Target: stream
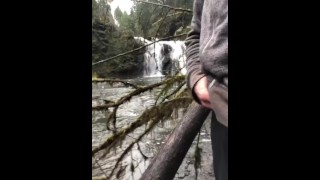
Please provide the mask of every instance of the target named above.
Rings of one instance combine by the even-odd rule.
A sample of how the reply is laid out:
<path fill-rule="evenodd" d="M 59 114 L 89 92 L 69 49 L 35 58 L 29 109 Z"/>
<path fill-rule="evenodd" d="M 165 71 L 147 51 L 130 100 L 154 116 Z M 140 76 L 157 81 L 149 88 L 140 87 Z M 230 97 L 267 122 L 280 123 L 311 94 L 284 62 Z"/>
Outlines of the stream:
<path fill-rule="evenodd" d="M 177 111 L 172 117 L 164 122 L 158 123 L 154 129 L 140 140 L 139 145 L 141 153 L 135 144 L 131 151 L 125 156 L 111 179 L 138 180 L 144 171 L 148 166 L 152 157 L 154 157 L 161 146 L 164 142 L 164 138 L 168 135 L 181 119 L 183 116 L 182 111 Z M 160 90 L 159 87 L 153 90 L 145 92 L 132 98 L 129 102 L 119 106 L 117 113 L 117 119 L 116 126 L 121 129 L 133 122 L 142 114 L 144 110 L 151 107 L 155 103 L 155 99 Z M 105 157 L 99 159 L 95 158 L 92 159 L 92 177 L 101 177 L 110 174 L 122 152 L 145 130 L 146 126 L 141 126 L 126 136 L 124 140 L 107 154 Z M 115 101 L 134 90 L 132 87 L 126 87 L 119 83 L 115 84 L 111 86 L 107 83 L 92 83 L 92 106 L 102 105 L 104 100 Z M 212 155 L 210 133 L 210 115 L 201 129 L 199 146 L 202 148 L 202 154 L 201 169 L 198 170 L 198 179 L 214 179 L 212 167 Z M 103 140 L 112 135 L 112 131 L 106 129 L 106 118 L 110 115 L 110 111 L 100 111 L 92 110 L 92 148 L 97 147 Z M 174 179 L 178 179 L 191 180 L 195 179 L 194 158 L 195 147 L 197 138 L 195 138 L 193 144 L 189 150 Z M 137 85 L 149 85 L 161 81 L 161 77 L 144 77 L 133 79 L 125 79 L 123 80 Z M 146 160 L 143 155 L 148 157 Z"/>

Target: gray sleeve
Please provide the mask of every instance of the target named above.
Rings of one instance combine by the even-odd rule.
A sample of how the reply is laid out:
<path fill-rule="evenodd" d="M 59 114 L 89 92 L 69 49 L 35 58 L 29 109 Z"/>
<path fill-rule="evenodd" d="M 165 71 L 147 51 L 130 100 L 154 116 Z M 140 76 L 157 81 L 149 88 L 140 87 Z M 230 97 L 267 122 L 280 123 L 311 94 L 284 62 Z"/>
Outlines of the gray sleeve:
<path fill-rule="evenodd" d="M 188 88 L 192 91 L 193 98 L 199 103 L 199 101 L 193 90 L 195 85 L 201 78 L 205 76 L 201 69 L 201 65 L 199 57 L 199 48 L 201 25 L 201 20 L 203 5 L 203 0 L 196 0 L 194 1 L 193 12 L 193 17 L 191 23 L 191 31 L 189 32 L 185 41 L 186 45 L 186 58 L 187 66 L 186 64 L 187 74 L 187 84 Z"/>

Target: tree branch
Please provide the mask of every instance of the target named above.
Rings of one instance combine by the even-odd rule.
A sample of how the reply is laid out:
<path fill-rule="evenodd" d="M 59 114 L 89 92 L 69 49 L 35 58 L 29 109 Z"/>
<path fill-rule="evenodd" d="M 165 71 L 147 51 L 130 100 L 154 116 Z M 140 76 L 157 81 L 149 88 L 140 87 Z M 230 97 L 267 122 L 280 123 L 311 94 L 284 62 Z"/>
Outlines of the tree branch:
<path fill-rule="evenodd" d="M 148 46 L 160 41 L 165 40 L 172 38 L 174 38 L 184 36 L 188 34 L 186 33 L 184 34 L 177 35 L 175 36 L 171 36 L 159 39 L 158 40 L 148 44 L 135 49 L 130 51 L 124 52 L 126 53 L 119 54 L 117 55 L 104 60 L 99 61 L 94 63 L 92 63 L 92 66 L 108 61 L 122 56 L 135 52 Z"/>
<path fill-rule="evenodd" d="M 167 83 L 171 83 L 175 81 L 185 80 L 185 76 L 176 76 L 176 77 L 165 80 L 158 83 L 153 84 L 145 87 L 139 88 L 125 96 L 124 96 L 119 100 L 115 103 L 111 103 L 103 105 L 95 106 L 92 107 L 92 110 L 102 110 L 107 109 L 111 107 L 116 107 L 128 101 L 134 96 L 138 95 L 149 90 L 151 90 L 156 87 L 160 86 Z"/>
<path fill-rule="evenodd" d="M 148 133 L 152 130 L 156 123 L 157 122 L 152 122 L 146 130 L 133 142 L 126 148 L 117 161 L 109 176 L 110 180 L 111 178 L 114 173 L 114 172 L 117 168 L 119 164 L 128 152 L 132 149 L 135 144 L 139 144 L 137 143 Z"/>
<path fill-rule="evenodd" d="M 133 84 L 122 80 L 116 79 L 102 79 L 98 78 L 100 79 L 92 79 L 92 83 L 106 82 L 111 84 L 116 83 L 121 83 L 125 85 L 126 86 L 130 86 L 136 89 L 141 88 L 138 86 Z"/>
<path fill-rule="evenodd" d="M 159 82 L 146 87 L 140 88 L 139 88 L 125 96 L 124 96 L 119 100 L 115 103 L 111 103 L 103 105 L 95 106 L 92 107 L 92 110 L 102 110 L 107 109 L 111 107 L 117 107 L 122 104 L 130 100 L 133 96 L 138 95 L 146 91 L 151 90 L 156 87 L 160 86 L 165 83 L 163 82 Z"/>
<path fill-rule="evenodd" d="M 95 176 L 97 177 L 92 177 L 92 180 L 109 180 L 104 176 Z"/>
<path fill-rule="evenodd" d="M 169 17 L 180 14 L 183 14 L 185 12 L 180 12 L 172 14 L 165 16 L 168 17 Z M 160 18 L 160 19 L 152 24 L 152 26 L 153 26 L 161 21 L 162 21 L 163 18 Z"/>
<path fill-rule="evenodd" d="M 161 102 L 159 103 L 162 103 L 167 99 L 178 92 L 186 83 L 187 82 L 184 82 L 180 84 L 176 89 L 172 91 L 173 92 L 163 98 Z"/>
<path fill-rule="evenodd" d="M 155 180 L 153 179 L 162 180 L 172 180 L 184 159 L 197 134 L 200 130 L 210 111 L 210 110 L 203 107 L 195 102 L 194 101 L 189 108 L 187 112 L 182 119 L 171 133 L 167 137 L 164 143 L 161 148 L 151 161 L 148 167 L 144 172 L 140 180 Z"/>
<path fill-rule="evenodd" d="M 98 152 L 103 149 L 107 149 L 107 151 L 119 141 L 123 139 L 125 136 L 144 124 L 148 123 L 150 121 L 154 121 L 151 123 L 156 123 L 160 121 L 169 117 L 174 109 L 180 107 L 185 107 L 189 105 L 191 103 L 192 99 L 188 97 L 184 97 L 182 98 L 178 98 L 171 100 L 159 105 L 160 106 L 155 106 L 150 109 L 146 110 L 136 121 L 132 123 L 127 127 L 119 131 L 115 132 L 115 134 L 108 138 L 100 145 L 92 150 L 92 158 Z"/>
<path fill-rule="evenodd" d="M 172 9 L 179 11 L 185 11 L 191 13 L 194 11 L 188 9 L 178 8 L 167 5 L 157 3 L 149 2 L 144 1 L 136 0 L 136 2 L 146 3 L 155 5 L 160 6 L 166 7 Z"/>
<path fill-rule="evenodd" d="M 102 172 L 105 176 L 106 178 L 107 176 L 106 172 L 105 172 L 96 158 L 94 158 L 95 162 L 98 166 Z"/>

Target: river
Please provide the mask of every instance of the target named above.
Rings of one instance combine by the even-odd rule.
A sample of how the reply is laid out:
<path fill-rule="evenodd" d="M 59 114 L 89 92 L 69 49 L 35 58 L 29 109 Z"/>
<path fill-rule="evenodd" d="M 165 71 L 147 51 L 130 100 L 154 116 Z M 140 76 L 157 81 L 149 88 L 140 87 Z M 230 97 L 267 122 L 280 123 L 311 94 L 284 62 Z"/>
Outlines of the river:
<path fill-rule="evenodd" d="M 183 115 L 179 110 L 171 119 L 159 124 L 139 142 L 139 144 L 141 151 L 149 159 L 144 159 L 136 145 L 133 148 L 124 158 L 111 179 L 138 180 L 148 165 L 153 156 L 155 155 L 163 143 L 164 139 L 172 130 L 181 119 Z M 155 97 L 160 90 L 159 88 L 141 94 L 132 98 L 129 102 L 119 106 L 117 113 L 117 127 L 120 129 L 127 126 L 137 118 L 146 108 L 150 108 L 155 102 Z M 119 157 L 125 149 L 147 128 L 143 126 L 138 128 L 132 133 L 129 134 L 117 147 L 113 149 L 102 159 L 93 158 L 92 163 L 92 177 L 101 177 L 106 175 L 108 176 L 114 167 Z M 114 101 L 118 100 L 123 96 L 133 91 L 135 89 L 129 87 L 125 87 L 120 84 L 115 84 L 111 86 L 107 83 L 92 83 L 92 105 L 95 106 L 103 103 L 102 99 Z M 210 136 L 210 123 L 209 116 L 202 128 L 200 135 L 200 141 L 199 146 L 203 149 L 202 154 L 201 169 L 198 170 L 198 179 L 213 179 L 211 143 Z M 106 138 L 112 135 L 112 132 L 106 128 L 106 116 L 108 116 L 108 112 L 92 110 L 92 148 L 96 147 Z M 196 138 L 188 152 L 174 179 L 178 179 L 191 180 L 195 179 L 194 160 L 194 155 L 196 142 Z M 129 79 L 125 79 L 125 81 L 138 85 L 147 85 L 161 81 L 161 77 L 142 77 L 144 78 Z M 118 178 L 115 176 L 118 174 Z"/>

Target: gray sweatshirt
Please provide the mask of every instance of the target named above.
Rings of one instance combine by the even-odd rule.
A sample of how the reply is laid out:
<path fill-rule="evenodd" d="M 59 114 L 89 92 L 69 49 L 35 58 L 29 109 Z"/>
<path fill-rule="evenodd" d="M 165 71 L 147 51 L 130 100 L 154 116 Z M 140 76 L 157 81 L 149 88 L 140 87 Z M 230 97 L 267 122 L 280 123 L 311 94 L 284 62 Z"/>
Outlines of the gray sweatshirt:
<path fill-rule="evenodd" d="M 191 90 L 198 80 L 205 75 L 218 80 L 220 82 L 222 82 L 224 78 L 228 77 L 228 0 L 194 0 L 193 17 L 191 24 L 192 29 L 188 34 L 186 41 L 187 51 L 186 49 L 187 63 L 187 78 L 188 86 Z"/>
<path fill-rule="evenodd" d="M 211 85 L 208 89 L 212 108 L 214 110 L 217 120 L 228 127 L 228 0 L 194 0 L 193 16 L 191 24 L 191 29 L 186 40 L 187 74 L 187 85 L 192 90 L 192 94 L 195 100 L 199 103 L 199 100 L 193 90 L 196 82 L 204 76 L 208 76 L 209 84 L 212 81 Z"/>

